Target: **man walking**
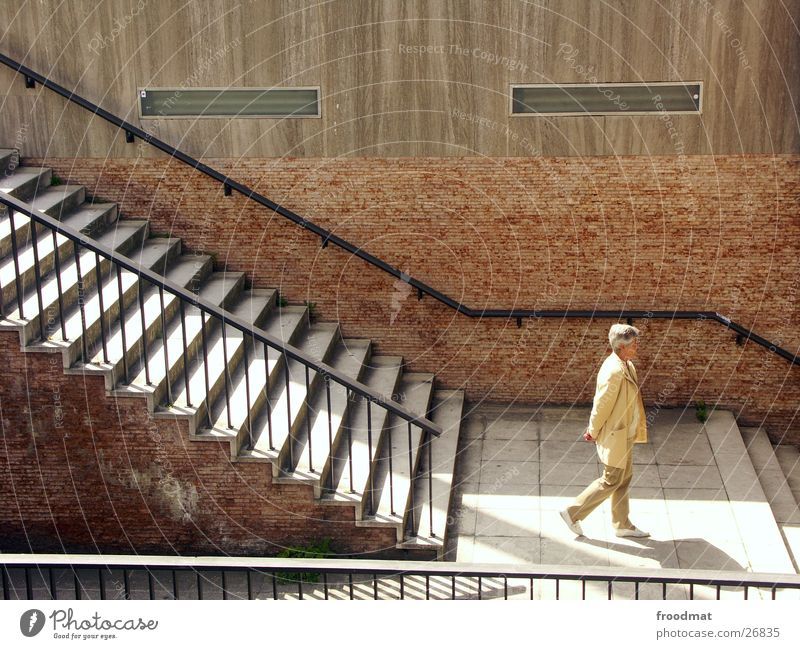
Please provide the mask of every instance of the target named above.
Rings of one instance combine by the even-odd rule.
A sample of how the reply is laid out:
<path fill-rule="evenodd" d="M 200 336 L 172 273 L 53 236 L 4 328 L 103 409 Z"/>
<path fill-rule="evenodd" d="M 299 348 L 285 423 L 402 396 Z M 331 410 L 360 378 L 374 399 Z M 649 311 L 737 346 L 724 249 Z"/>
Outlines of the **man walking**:
<path fill-rule="evenodd" d="M 636 357 L 640 330 L 632 326 L 617 323 L 611 326 L 608 337 L 613 352 L 606 358 L 598 372 L 596 390 L 589 424 L 584 434 L 584 440 L 595 441 L 598 455 L 604 467 L 603 475 L 593 482 L 575 499 L 574 503 L 560 513 L 570 530 L 579 536 L 584 536 L 579 523 L 606 499 L 611 498 L 612 523 L 617 537 L 648 537 L 649 533 L 636 528 L 629 519 L 629 488 L 632 477 L 633 443 L 647 443 L 647 430 L 643 403 L 632 359 Z"/>

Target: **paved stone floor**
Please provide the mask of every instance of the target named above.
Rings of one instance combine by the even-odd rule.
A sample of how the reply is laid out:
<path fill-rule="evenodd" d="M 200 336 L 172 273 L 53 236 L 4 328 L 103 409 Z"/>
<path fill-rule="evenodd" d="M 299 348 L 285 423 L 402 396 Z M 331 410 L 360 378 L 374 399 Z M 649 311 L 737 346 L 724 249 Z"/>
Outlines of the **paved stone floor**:
<path fill-rule="evenodd" d="M 581 439 L 589 418 L 590 408 L 504 406 L 484 403 L 470 412 L 463 427 L 448 557 L 454 560 L 481 563 L 526 563 L 779 572 L 795 572 L 766 501 L 755 496 L 758 482 L 741 441 L 735 439 L 739 428 L 718 416 L 715 430 L 699 422 L 692 411 L 661 409 L 650 423 L 648 444 L 636 444 L 630 518 L 634 524 L 652 534 L 648 539 L 617 539 L 612 530 L 608 500 L 582 522 L 585 537 L 575 537 L 557 513 L 602 472 L 594 444 Z M 718 452 L 712 452 L 711 436 Z"/>

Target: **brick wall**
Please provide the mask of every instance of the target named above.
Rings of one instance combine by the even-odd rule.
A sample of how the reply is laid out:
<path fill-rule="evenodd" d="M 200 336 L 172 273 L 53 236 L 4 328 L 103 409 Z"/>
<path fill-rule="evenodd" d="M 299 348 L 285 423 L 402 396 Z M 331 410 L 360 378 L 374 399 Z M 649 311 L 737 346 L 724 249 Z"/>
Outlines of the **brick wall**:
<path fill-rule="evenodd" d="M 0 416 L 3 438 L 0 456 L 0 552 L 76 552 L 190 554 L 275 555 L 285 546 L 298 546 L 330 537 L 333 549 L 339 553 L 394 552 L 395 530 L 355 527 L 353 507 L 315 504 L 310 486 L 271 483 L 271 467 L 264 463 L 231 463 L 228 443 L 189 441 L 184 425 L 149 416 L 144 398 L 107 398 L 102 377 L 82 378 L 64 375 L 59 354 L 21 352 L 16 331 L 0 331 L 0 360 L 4 371 L 0 387 Z"/>
<path fill-rule="evenodd" d="M 715 309 L 792 351 L 800 345 L 797 292 L 800 238 L 798 156 L 743 157 L 536 159 L 387 159 L 207 161 L 240 180 L 473 308 Z M 16 332 L 0 332 L 3 451 L 0 455 L 0 520 L 4 521 L 0 550 L 212 553 L 275 554 L 281 547 L 331 537 L 338 552 L 359 553 L 393 547 L 393 531 L 354 527 L 352 508 L 315 505 L 307 487 L 272 484 L 267 465 L 230 463 L 226 444 L 188 442 L 184 430 L 148 416 L 143 400 L 107 398 L 100 378 L 78 381 L 63 374 L 55 355 L 21 353 Z M 379 353 L 402 354 L 412 371 L 435 371 L 439 386 L 465 389 L 470 400 L 590 404 L 597 368 L 605 355 L 608 320 L 534 320 L 523 322 L 466 318 L 426 297 L 421 302 L 402 284 L 333 247 L 322 249 L 317 238 L 237 196 L 225 198 L 219 186 L 171 161 L 28 159 L 26 163 L 51 165 L 60 177 L 87 185 L 91 193 L 120 203 L 125 218 L 149 218 L 155 231 L 171 231 L 192 248 L 216 253 L 218 264 L 247 272 L 255 285 L 277 287 L 292 302 L 314 301 L 322 319 L 340 321 L 345 337 L 372 337 Z M 741 425 L 765 424 L 773 440 L 800 442 L 800 370 L 753 343 L 738 346 L 731 331 L 707 322 L 644 319 L 634 322 L 645 331 L 637 364 L 648 411 L 702 400 L 734 411 Z"/>
<path fill-rule="evenodd" d="M 800 155 L 752 156 L 651 156 L 568 158 L 476 158 L 211 159 L 207 163 L 472 308 L 715 310 L 787 349 L 800 349 L 798 286 L 800 279 Z M 606 354 L 609 320 L 545 319 L 522 322 L 465 318 L 428 297 L 419 302 L 404 284 L 334 247 L 321 248 L 320 239 L 240 196 L 224 197 L 221 186 L 167 157 L 160 159 L 28 159 L 26 163 L 52 166 L 61 177 L 86 185 L 90 192 L 120 203 L 125 218 L 150 218 L 154 229 L 179 235 L 192 248 L 217 253 L 218 263 L 248 273 L 255 285 L 277 287 L 292 303 L 315 302 L 322 319 L 340 321 L 345 336 L 373 338 L 379 353 L 402 354 L 411 370 L 435 372 L 440 386 L 465 389 L 470 400 L 590 404 L 597 368 Z M 717 324 L 676 320 L 635 320 L 645 331 L 637 361 L 646 403 L 653 409 L 701 400 L 733 410 L 742 425 L 764 424 L 775 442 L 783 437 L 800 443 L 800 370 L 755 344 L 736 345 L 734 333 Z"/>

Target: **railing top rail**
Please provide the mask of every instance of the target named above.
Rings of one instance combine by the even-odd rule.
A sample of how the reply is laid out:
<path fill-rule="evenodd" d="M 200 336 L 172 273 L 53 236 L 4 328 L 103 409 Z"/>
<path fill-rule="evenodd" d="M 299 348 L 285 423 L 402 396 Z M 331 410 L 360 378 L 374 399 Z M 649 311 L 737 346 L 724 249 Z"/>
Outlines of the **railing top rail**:
<path fill-rule="evenodd" d="M 787 360 L 794 365 L 800 365 L 800 357 L 760 336 L 747 328 L 714 311 L 700 311 L 592 310 L 483 309 L 473 309 L 422 282 L 393 266 L 271 200 L 247 186 L 234 180 L 101 107 L 0 52 L 0 62 L 8 67 L 100 117 L 129 134 L 142 140 L 224 185 L 227 190 L 234 191 L 262 205 L 322 238 L 323 246 L 332 243 L 353 255 L 407 283 L 418 291 L 419 295 L 427 294 L 449 307 L 469 317 L 490 317 L 517 319 L 519 325 L 522 318 L 552 317 L 557 318 L 608 318 L 706 319 L 720 324 L 734 331 L 742 338 L 750 340 Z"/>
<path fill-rule="evenodd" d="M 0 554 L 0 565 L 13 568 L 44 566 L 105 567 L 152 569 L 260 570 L 283 572 L 314 572 L 391 575 L 396 574 L 414 574 L 436 576 L 471 576 L 521 578 L 578 579 L 608 581 L 674 583 L 800 588 L 800 575 L 794 574 L 711 570 L 581 566 L 542 564 L 506 564 L 362 559 L 311 559 L 251 557 L 114 555 Z"/>
<path fill-rule="evenodd" d="M 180 299 L 248 335 L 252 336 L 256 340 L 284 353 L 289 357 L 345 386 L 365 398 L 384 407 L 393 413 L 436 436 L 442 435 L 442 428 L 426 418 L 413 413 L 400 404 L 373 390 L 368 386 L 354 380 L 331 365 L 311 359 L 300 349 L 279 339 L 200 297 L 199 296 L 144 267 L 127 257 L 116 252 L 42 212 L 34 209 L 31 205 L 0 191 L 0 203 L 29 217 L 73 241 L 78 242 L 81 247 L 96 253 L 110 260 L 122 268 L 137 275 L 154 285 L 172 293 Z"/>

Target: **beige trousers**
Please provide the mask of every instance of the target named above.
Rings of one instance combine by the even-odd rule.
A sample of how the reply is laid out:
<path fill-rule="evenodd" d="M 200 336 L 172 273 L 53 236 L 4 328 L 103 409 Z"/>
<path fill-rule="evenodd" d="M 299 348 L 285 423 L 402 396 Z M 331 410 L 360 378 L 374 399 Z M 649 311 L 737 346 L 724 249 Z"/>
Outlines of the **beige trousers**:
<path fill-rule="evenodd" d="M 628 444 L 627 463 L 625 468 L 620 468 L 604 465 L 603 475 L 593 482 L 575 499 L 574 504 L 566 508 L 573 521 L 577 522 L 585 518 L 607 498 L 611 497 L 612 526 L 616 529 L 624 528 L 629 529 L 634 527 L 629 518 L 629 488 L 632 477 L 633 441 L 631 438 Z"/>

